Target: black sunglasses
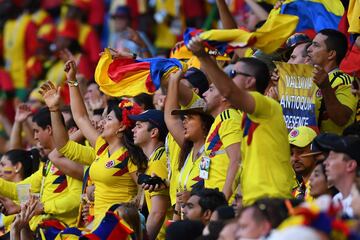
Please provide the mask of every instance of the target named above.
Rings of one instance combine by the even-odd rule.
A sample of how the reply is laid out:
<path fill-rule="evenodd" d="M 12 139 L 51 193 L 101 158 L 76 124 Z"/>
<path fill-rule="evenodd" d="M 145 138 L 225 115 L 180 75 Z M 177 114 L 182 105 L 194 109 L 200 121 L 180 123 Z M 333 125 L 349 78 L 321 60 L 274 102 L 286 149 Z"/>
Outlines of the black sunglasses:
<path fill-rule="evenodd" d="M 252 75 L 247 73 L 239 72 L 238 72 L 235 70 L 231 70 L 228 75 L 229 75 L 230 78 L 233 78 L 237 75 L 242 75 L 247 77 L 251 77 Z"/>

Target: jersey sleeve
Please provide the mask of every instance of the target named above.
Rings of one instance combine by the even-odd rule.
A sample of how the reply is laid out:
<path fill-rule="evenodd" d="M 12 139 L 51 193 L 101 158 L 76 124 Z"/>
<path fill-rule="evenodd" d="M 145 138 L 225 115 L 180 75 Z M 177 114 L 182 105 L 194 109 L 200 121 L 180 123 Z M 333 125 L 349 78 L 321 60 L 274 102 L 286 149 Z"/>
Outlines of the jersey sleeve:
<path fill-rule="evenodd" d="M 338 85 L 335 91 L 336 98 L 338 99 L 340 103 L 348 107 L 349 108 L 354 112 L 356 111 L 357 105 L 357 101 L 358 101 L 357 97 L 352 94 L 351 91 L 351 85 Z"/>
<path fill-rule="evenodd" d="M 31 192 L 35 193 L 39 193 L 40 192 L 42 177 L 42 168 L 38 168 L 40 169 L 34 173 L 29 177 L 17 183 L 12 182 L 4 180 L 5 179 L 0 178 L 0 194 L 13 200 L 17 200 L 18 199 L 17 190 L 17 185 L 22 184 L 31 184 Z"/>
<path fill-rule="evenodd" d="M 80 164 L 89 165 L 95 160 L 96 156 L 93 148 L 91 147 L 82 145 L 73 141 L 68 141 L 64 147 L 60 149 L 59 148 L 59 152 L 65 156 L 67 158 L 73 161 L 80 163 Z"/>
<path fill-rule="evenodd" d="M 242 138 L 241 121 L 241 116 L 240 114 L 238 115 L 232 116 L 221 123 L 221 126 L 219 130 L 219 134 L 224 147 L 225 148 L 235 143 L 240 143 Z"/>
<path fill-rule="evenodd" d="M 249 115 L 252 120 L 259 119 L 264 119 L 269 118 L 272 114 L 274 110 L 275 104 L 279 104 L 276 101 L 257 92 L 250 92 L 251 96 L 254 98 L 255 102 L 255 109 L 253 113 Z"/>
<path fill-rule="evenodd" d="M 165 151 L 153 161 L 150 168 L 147 170 L 147 174 L 150 175 L 154 173 L 155 174 L 162 179 L 166 179 L 168 175 L 167 164 L 166 154 Z M 150 198 L 151 196 L 162 195 L 169 195 L 169 189 L 163 189 L 165 190 L 158 191 L 154 191 L 150 193 Z"/>

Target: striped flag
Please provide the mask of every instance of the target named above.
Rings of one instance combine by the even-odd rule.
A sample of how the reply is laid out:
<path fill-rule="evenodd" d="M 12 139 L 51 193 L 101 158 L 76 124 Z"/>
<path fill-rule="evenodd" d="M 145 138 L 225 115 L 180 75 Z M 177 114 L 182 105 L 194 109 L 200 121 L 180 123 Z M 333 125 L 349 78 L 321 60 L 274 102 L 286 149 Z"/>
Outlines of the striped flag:
<path fill-rule="evenodd" d="M 248 46 L 252 46 L 268 54 L 273 52 L 283 45 L 287 39 L 294 31 L 299 20 L 297 16 L 281 14 L 270 16 L 262 27 L 258 28 L 255 32 L 249 32 L 243 29 L 219 29 L 202 32 L 201 30 L 191 29 L 187 29 L 184 35 L 184 41 L 186 45 L 194 35 L 199 35 L 204 41 L 204 43 L 207 48 L 219 51 L 221 53 L 227 53 L 232 51 L 236 48 L 240 48 Z"/>
<path fill-rule="evenodd" d="M 131 97 L 135 96 L 141 93 L 153 94 L 160 86 L 162 79 L 166 79 L 170 73 L 180 68 L 185 73 L 187 69 L 187 65 L 179 60 L 171 58 L 153 58 L 137 60 L 133 59 L 125 58 L 112 59 L 109 49 L 105 49 L 104 53 L 99 60 L 95 73 L 95 80 L 100 87 L 101 91 L 110 96 L 116 97 L 120 97 L 124 96 Z"/>

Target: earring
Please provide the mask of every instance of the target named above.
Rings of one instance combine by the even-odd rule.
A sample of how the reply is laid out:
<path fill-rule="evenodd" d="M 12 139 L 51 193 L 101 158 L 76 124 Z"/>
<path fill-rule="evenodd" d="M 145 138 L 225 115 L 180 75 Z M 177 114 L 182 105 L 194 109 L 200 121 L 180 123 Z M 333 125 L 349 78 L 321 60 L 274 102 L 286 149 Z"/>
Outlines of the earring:
<path fill-rule="evenodd" d="M 116 136 L 121 137 L 122 136 L 121 132 L 122 133 L 121 131 L 117 130 L 115 133 Z"/>
<path fill-rule="evenodd" d="M 15 173 L 19 173 L 19 170 L 17 169 L 16 168 Z"/>

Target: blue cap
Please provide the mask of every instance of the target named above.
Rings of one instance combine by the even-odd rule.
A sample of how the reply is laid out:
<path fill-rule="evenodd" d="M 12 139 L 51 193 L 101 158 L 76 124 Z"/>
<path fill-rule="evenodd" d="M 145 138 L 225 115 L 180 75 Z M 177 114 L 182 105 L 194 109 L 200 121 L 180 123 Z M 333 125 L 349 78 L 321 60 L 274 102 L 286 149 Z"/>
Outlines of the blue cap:
<path fill-rule="evenodd" d="M 310 43 L 311 41 L 311 40 L 306 34 L 302 33 L 295 33 L 287 39 L 286 43 L 286 47 L 289 48 L 295 47 L 303 43 Z"/>
<path fill-rule="evenodd" d="M 164 120 L 164 114 L 162 111 L 153 109 L 152 109 L 145 111 L 138 115 L 129 115 L 128 117 L 132 120 L 134 121 L 149 122 L 158 128 L 161 132 L 166 134 L 168 130 Z"/>
<path fill-rule="evenodd" d="M 111 16 L 114 17 L 125 17 L 130 18 L 131 14 L 130 12 L 130 8 L 126 6 L 120 6 L 116 8 L 116 9 Z"/>

